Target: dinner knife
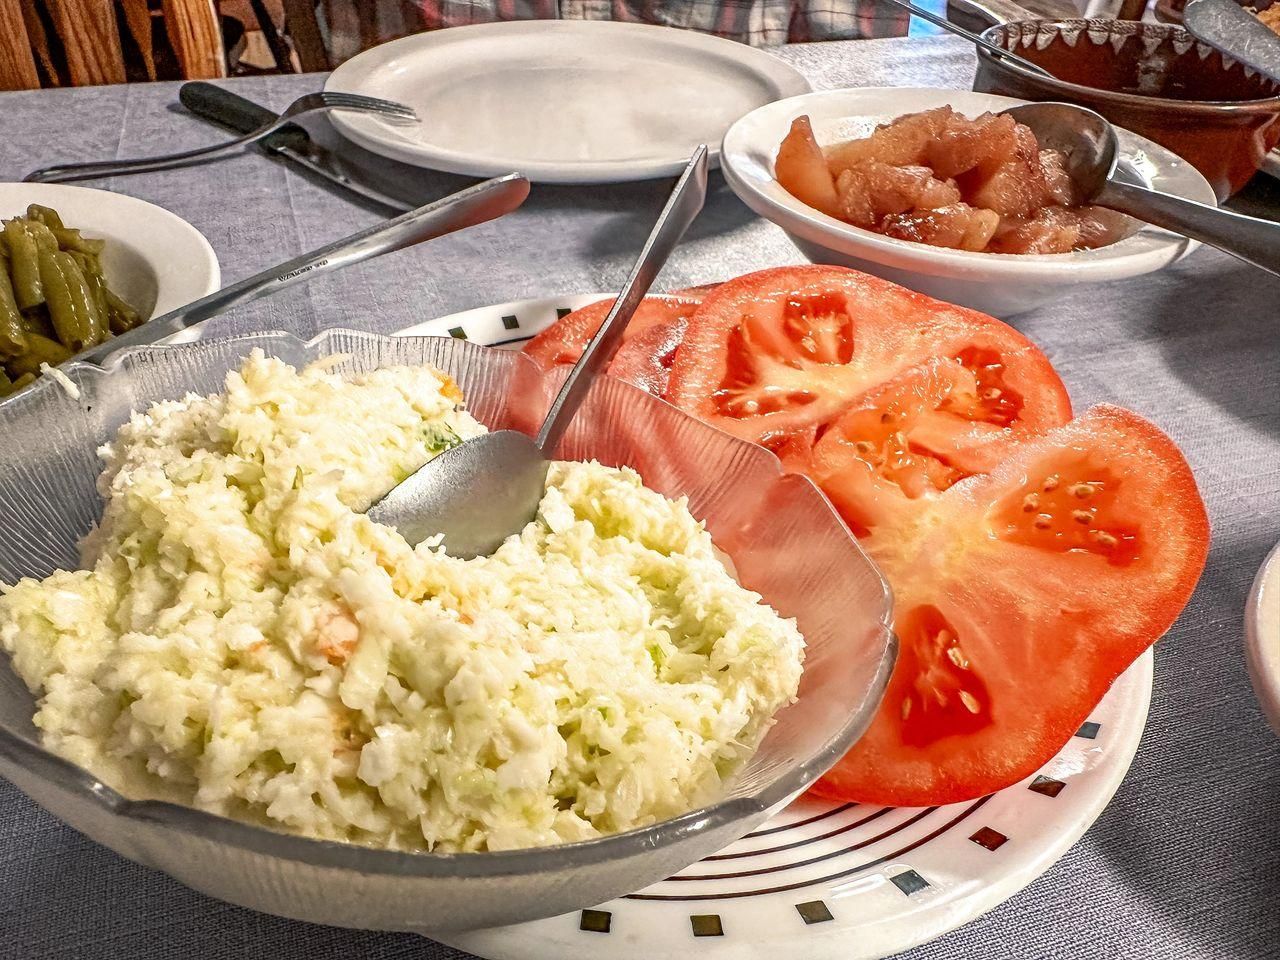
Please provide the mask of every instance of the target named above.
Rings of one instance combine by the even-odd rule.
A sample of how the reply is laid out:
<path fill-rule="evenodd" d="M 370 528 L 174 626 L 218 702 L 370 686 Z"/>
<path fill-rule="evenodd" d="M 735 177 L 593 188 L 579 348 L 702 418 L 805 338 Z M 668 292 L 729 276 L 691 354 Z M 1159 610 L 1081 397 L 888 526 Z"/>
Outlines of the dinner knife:
<path fill-rule="evenodd" d="M 313 141 L 307 131 L 295 124 L 290 124 L 262 140 L 258 145 L 267 152 L 286 159 L 320 177 L 368 200 L 398 211 L 413 209 L 413 205 L 383 193 L 350 175 L 342 161 L 329 150 Z M 183 84 L 179 93 L 180 102 L 194 114 L 242 134 L 258 129 L 275 119 L 277 114 L 233 92 L 211 83 L 196 81 Z"/>

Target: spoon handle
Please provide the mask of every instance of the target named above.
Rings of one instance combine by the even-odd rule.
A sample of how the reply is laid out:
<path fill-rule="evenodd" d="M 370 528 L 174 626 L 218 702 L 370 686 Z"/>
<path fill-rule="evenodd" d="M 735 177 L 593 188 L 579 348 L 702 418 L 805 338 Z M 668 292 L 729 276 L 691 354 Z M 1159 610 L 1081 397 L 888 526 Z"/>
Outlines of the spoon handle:
<path fill-rule="evenodd" d="M 76 355 L 72 360 L 100 362 L 108 355 L 122 348 L 153 343 L 244 303 L 255 300 L 326 273 L 500 217 L 522 205 L 529 192 L 529 180 L 518 174 L 510 174 L 481 183 L 373 226 L 230 285 Z"/>
<path fill-rule="evenodd" d="M 707 180 L 707 147 L 703 144 L 697 148 L 672 192 L 623 288 L 601 326 L 573 367 L 550 409 L 534 442 L 543 455 L 550 458 L 595 378 L 605 369 L 622 341 L 626 326 L 671 253 L 702 207 L 705 199 Z"/>
<path fill-rule="evenodd" d="M 1280 275 L 1280 223 L 1247 216 L 1115 180 L 1109 179 L 1092 202 L 1130 215 L 1138 219 L 1210 245 L 1276 275 Z"/>

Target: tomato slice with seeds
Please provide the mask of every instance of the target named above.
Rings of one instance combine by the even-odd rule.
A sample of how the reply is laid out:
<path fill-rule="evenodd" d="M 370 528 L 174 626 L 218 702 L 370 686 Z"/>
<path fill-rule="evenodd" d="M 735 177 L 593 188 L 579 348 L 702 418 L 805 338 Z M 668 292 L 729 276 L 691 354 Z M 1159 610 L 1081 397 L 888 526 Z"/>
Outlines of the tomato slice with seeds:
<path fill-rule="evenodd" d="M 893 587 L 900 654 L 883 703 L 865 736 L 814 788 L 820 794 L 844 800 L 903 806 L 946 804 L 983 796 L 1024 779 L 1048 761 L 1083 723 L 1114 680 L 1172 624 L 1190 597 L 1205 562 L 1209 539 L 1208 520 L 1189 467 L 1171 440 L 1137 414 L 1104 405 L 1045 435 L 1016 445 L 992 472 L 960 479 L 915 512 L 875 529 L 862 541 Z"/>
<path fill-rule="evenodd" d="M 848 470 L 860 442 L 900 442 L 904 452 L 937 461 L 937 478 L 968 476 L 998 462 L 1008 444 L 1066 422 L 1070 417 L 1069 397 L 1047 358 L 1027 339 L 1007 325 L 983 314 L 937 301 L 878 278 L 842 268 L 816 265 L 759 271 L 721 285 L 696 310 L 673 362 L 666 398 L 711 424 L 775 450 L 793 470 L 807 465 L 806 448 L 814 445 L 815 468 L 831 475 Z M 857 422 L 897 416 L 889 407 L 899 401 L 911 409 L 885 437 L 852 437 L 847 451 L 836 438 L 823 447 L 822 436 L 838 425 L 837 439 L 856 432 Z"/>
<path fill-rule="evenodd" d="M 609 373 L 660 394 L 666 383 L 667 373 L 688 319 L 701 301 L 700 292 L 692 291 L 678 296 L 653 296 L 644 298 L 627 326 L 622 345 L 609 366 Z M 546 370 L 576 362 L 586 345 L 599 329 L 613 304 L 614 299 L 605 299 L 567 314 L 535 336 L 523 347 L 523 352 Z M 631 340 L 640 341 L 628 350 Z"/>

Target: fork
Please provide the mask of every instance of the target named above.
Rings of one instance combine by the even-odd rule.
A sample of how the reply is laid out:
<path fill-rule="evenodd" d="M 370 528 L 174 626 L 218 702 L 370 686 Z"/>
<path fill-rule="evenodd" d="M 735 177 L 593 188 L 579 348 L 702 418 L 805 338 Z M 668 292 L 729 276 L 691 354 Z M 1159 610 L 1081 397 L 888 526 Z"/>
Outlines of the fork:
<path fill-rule="evenodd" d="M 121 174 L 130 174 L 181 167 L 227 155 L 266 137 L 277 130 L 305 115 L 337 109 L 370 114 L 392 123 L 403 124 L 418 122 L 418 117 L 412 108 L 396 102 L 354 94 L 327 91 L 304 95 L 293 102 L 280 116 L 258 129 L 231 141 L 191 150 L 157 157 L 52 166 L 36 170 L 24 177 L 24 182 L 62 182 Z"/>

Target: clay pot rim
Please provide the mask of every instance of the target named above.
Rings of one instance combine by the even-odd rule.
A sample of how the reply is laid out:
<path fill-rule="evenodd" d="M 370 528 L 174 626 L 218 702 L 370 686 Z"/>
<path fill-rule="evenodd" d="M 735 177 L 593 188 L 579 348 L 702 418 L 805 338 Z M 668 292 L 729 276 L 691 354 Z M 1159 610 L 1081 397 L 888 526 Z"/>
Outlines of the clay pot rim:
<path fill-rule="evenodd" d="M 994 68 L 1063 92 L 1107 100 L 1130 108 L 1151 111 L 1175 111 L 1179 113 L 1224 119 L 1232 115 L 1239 116 L 1280 112 L 1280 93 L 1273 97 L 1249 100 L 1187 100 L 1121 92 L 1048 78 L 1025 68 L 1015 62 L 1001 58 L 979 47 L 977 51 L 980 60 Z M 1133 23 L 1143 31 L 1176 33 L 1191 38 L 1184 28 L 1173 24 L 1113 20 L 1105 18 L 1064 18 L 1060 19 L 1030 19 L 1007 22 L 991 26 L 982 32 L 981 37 L 998 45 L 997 32 L 1023 26 L 1052 27 L 1061 31 L 1062 27 L 1079 25 L 1086 29 L 1092 25 L 1107 26 L 1120 23 Z"/>

